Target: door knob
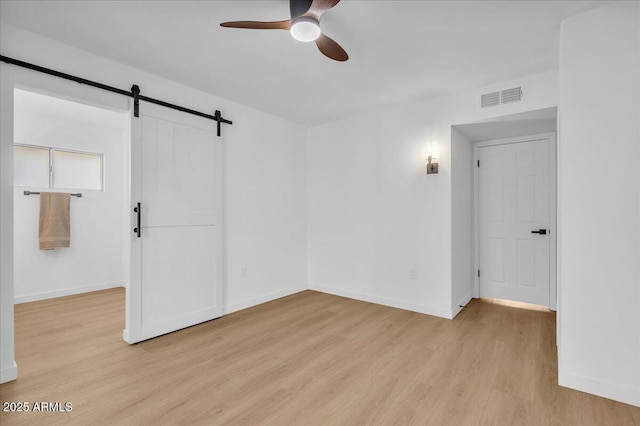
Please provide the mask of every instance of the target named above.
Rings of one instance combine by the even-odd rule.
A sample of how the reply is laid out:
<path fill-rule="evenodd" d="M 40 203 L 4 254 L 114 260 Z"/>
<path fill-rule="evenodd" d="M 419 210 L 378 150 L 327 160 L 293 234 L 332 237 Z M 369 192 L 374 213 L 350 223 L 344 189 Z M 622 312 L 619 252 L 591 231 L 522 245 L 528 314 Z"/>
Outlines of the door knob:
<path fill-rule="evenodd" d="M 545 229 L 541 229 L 537 231 L 531 231 L 532 235 L 533 234 L 547 235 L 547 230 Z"/>

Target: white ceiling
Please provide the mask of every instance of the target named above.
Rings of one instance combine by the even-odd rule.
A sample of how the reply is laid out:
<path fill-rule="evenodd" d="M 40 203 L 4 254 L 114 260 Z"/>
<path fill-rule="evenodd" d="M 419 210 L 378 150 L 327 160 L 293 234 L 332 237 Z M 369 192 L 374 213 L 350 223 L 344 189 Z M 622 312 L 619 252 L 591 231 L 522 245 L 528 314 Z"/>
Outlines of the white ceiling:
<path fill-rule="evenodd" d="M 219 22 L 234 20 L 280 20 L 289 18 L 288 1 L 20 1 L 0 2 L 0 21 L 188 85 L 303 125 L 312 125 L 335 120 L 377 106 L 409 100 L 424 99 L 460 90 L 477 88 L 524 76 L 557 69 L 560 23 L 563 19 L 611 1 L 370 1 L 344 0 L 323 16 L 321 26 L 324 32 L 343 46 L 350 56 L 349 61 L 342 63 L 330 60 L 317 51 L 315 45 L 296 41 L 285 31 L 243 30 L 220 28 Z"/>

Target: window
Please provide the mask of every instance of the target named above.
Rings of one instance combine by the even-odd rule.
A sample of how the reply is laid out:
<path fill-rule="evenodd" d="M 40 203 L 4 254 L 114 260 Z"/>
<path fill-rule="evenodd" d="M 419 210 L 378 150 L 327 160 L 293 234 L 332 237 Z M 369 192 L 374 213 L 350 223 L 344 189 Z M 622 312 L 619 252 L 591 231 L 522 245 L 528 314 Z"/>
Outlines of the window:
<path fill-rule="evenodd" d="M 102 155 L 53 150 L 53 178 L 54 188 L 102 189 Z"/>
<path fill-rule="evenodd" d="M 22 186 L 50 187 L 50 156 L 49 149 L 43 148 L 16 145 L 14 148 L 14 184 Z"/>
<path fill-rule="evenodd" d="M 21 186 L 40 187 L 62 189 L 80 189 L 103 190 L 103 158 L 102 154 L 63 150 L 57 148 L 22 145 L 14 145 L 14 185 Z"/>

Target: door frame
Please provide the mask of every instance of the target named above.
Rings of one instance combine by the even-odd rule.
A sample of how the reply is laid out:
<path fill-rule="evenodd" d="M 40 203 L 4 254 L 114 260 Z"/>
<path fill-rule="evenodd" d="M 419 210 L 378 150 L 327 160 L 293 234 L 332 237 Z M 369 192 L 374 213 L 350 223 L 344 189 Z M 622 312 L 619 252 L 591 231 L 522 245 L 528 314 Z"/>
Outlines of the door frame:
<path fill-rule="evenodd" d="M 479 169 L 477 165 L 479 160 L 479 148 L 491 146 L 510 144 L 539 140 L 549 140 L 549 194 L 550 217 L 549 222 L 549 240 L 550 244 L 549 253 L 549 310 L 557 311 L 557 183 L 557 167 L 556 132 L 529 135 L 475 142 L 473 144 L 473 243 L 473 270 L 478 271 L 480 266 L 479 259 L 480 254 L 479 241 Z M 476 271 L 473 275 L 473 297 L 480 298 L 480 280 Z"/>
<path fill-rule="evenodd" d="M 100 89 L 67 80 L 2 63 L 0 75 L 0 107 L 0 168 L 3 172 L 0 176 L 0 196 L 1 202 L 0 219 L 0 321 L 2 328 L 0 335 L 0 357 L 2 361 L 0 368 L 0 384 L 18 379 L 18 367 L 15 356 L 14 286 L 14 248 L 13 229 L 14 225 L 13 178 L 14 106 L 14 90 L 19 89 L 54 97 L 126 114 L 132 109 L 132 101 L 117 94 L 106 92 Z M 120 232 L 127 232 L 126 220 L 130 217 L 126 209 L 121 212 L 126 222 Z M 124 241 L 122 248 L 127 250 L 127 245 Z M 125 145 L 129 143 L 125 132 Z"/>

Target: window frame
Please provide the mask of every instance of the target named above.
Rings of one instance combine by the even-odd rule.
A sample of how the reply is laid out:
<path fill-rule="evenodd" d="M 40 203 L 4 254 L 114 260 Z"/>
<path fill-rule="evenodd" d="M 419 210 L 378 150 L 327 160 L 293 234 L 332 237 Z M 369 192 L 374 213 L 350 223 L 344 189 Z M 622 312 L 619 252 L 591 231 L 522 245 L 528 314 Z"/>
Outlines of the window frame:
<path fill-rule="evenodd" d="M 76 150 L 64 148 L 59 148 L 48 146 L 30 144 L 20 143 L 14 143 L 13 146 L 25 147 L 27 148 L 48 150 L 49 154 L 49 176 L 48 189 L 75 190 L 92 191 L 105 192 L 105 164 L 104 153 Z M 100 188 L 96 189 L 71 187 L 59 188 L 55 187 L 54 173 L 55 167 L 55 151 L 77 154 L 97 156 L 100 160 Z M 14 186 L 29 187 L 24 185 L 17 184 Z"/>

